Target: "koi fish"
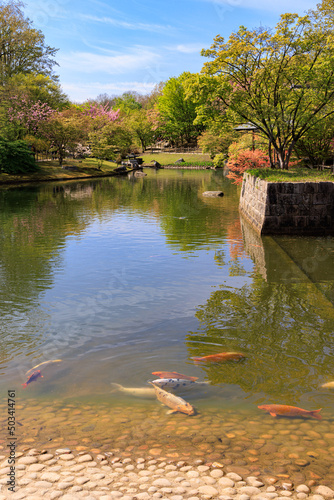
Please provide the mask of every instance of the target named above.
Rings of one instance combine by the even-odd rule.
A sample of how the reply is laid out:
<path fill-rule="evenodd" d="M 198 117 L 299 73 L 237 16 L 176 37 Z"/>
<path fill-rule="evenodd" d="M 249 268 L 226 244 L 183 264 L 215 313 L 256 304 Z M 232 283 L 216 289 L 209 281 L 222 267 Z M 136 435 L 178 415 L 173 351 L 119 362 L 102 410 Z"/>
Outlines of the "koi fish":
<path fill-rule="evenodd" d="M 39 367 L 43 365 L 45 366 L 45 365 L 53 363 L 58 363 L 63 361 L 60 359 L 56 359 L 58 360 L 51 360 L 43 362 L 37 365 L 26 372 L 26 375 L 29 375 L 27 374 L 33 371 Z"/>
<path fill-rule="evenodd" d="M 319 413 L 321 409 L 309 411 L 297 407 L 285 405 L 270 404 L 268 405 L 262 405 L 258 406 L 259 409 L 268 411 L 273 417 L 276 417 L 277 415 L 291 417 L 303 417 L 308 416 L 313 417 L 319 420 L 323 419 Z"/>
<path fill-rule="evenodd" d="M 332 382 L 328 382 L 322 385 L 321 387 L 324 388 L 334 388 L 334 381 L 330 381 Z"/>
<path fill-rule="evenodd" d="M 42 375 L 40 370 L 36 370 L 30 375 L 26 383 L 22 384 L 22 385 L 24 388 L 28 386 L 27 385 L 36 380 L 40 377 L 44 378 L 43 377 L 43 375 Z"/>
<path fill-rule="evenodd" d="M 235 352 L 221 352 L 223 353 L 219 353 L 205 356 L 201 357 L 194 357 L 190 358 L 193 359 L 195 363 L 200 362 L 223 362 L 229 360 L 239 360 L 245 357 L 243 354 Z"/>
<path fill-rule="evenodd" d="M 198 380 L 198 377 L 194 377 L 181 374 L 177 372 L 172 371 L 155 371 L 157 372 L 152 372 L 152 374 L 157 376 L 160 378 L 175 378 L 189 380 L 194 381 Z"/>
<path fill-rule="evenodd" d="M 152 383 L 157 386 L 161 388 L 165 388 L 166 387 L 174 389 L 186 389 L 195 385 L 208 384 L 208 382 L 197 382 L 192 380 L 176 378 L 161 378 L 153 381 Z"/>
<path fill-rule="evenodd" d="M 112 392 L 118 391 L 126 393 L 136 397 L 143 398 L 154 398 L 155 396 L 155 392 L 153 388 L 149 387 L 124 387 L 120 384 L 116 383 L 110 383 L 113 388 Z"/>
<path fill-rule="evenodd" d="M 173 410 L 169 413 L 179 412 L 184 413 L 188 415 L 194 415 L 195 411 L 193 407 L 183 399 L 180 397 L 170 393 L 150 382 L 153 387 L 155 391 L 156 396 L 158 400 Z"/>

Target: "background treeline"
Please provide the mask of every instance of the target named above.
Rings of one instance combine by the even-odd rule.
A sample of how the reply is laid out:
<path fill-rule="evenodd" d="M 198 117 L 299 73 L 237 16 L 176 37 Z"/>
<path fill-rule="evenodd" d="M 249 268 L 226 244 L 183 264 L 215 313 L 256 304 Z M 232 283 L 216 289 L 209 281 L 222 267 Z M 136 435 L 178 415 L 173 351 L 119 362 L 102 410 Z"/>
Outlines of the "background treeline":
<path fill-rule="evenodd" d="M 60 166 L 67 155 L 74 157 L 94 156 L 98 161 L 109 160 L 118 163 L 131 152 L 139 153 L 154 145 L 199 148 L 213 158 L 216 166 L 222 166 L 228 157 L 231 174 L 237 181 L 245 168 L 252 166 L 257 168 L 268 167 L 286 169 L 302 160 L 311 168 L 318 167 L 333 157 L 334 69 L 334 32 L 333 28 L 334 0 L 324 0 L 313 10 L 302 16 L 295 14 L 283 14 L 275 29 L 260 28 L 250 30 L 242 26 L 226 40 L 217 35 L 210 49 L 201 52 L 208 60 L 199 74 L 183 73 L 157 85 L 149 95 L 143 95 L 130 91 L 120 96 L 100 95 L 81 104 L 71 102 L 62 91 L 59 79 L 55 72 L 57 49 L 47 46 L 44 36 L 23 13 L 23 3 L 15 0 L 0 3 L 0 171 L 9 173 L 26 172 L 35 169 L 35 158 L 47 155 L 58 159 Z"/>

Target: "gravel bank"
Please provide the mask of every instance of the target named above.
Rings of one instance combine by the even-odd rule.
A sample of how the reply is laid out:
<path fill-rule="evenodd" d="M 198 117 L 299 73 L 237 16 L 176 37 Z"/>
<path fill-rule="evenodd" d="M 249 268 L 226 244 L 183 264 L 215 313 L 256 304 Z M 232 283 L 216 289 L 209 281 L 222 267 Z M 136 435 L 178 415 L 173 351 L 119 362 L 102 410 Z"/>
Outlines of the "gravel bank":
<path fill-rule="evenodd" d="M 239 474 L 231 471 L 232 467 L 216 462 L 205 463 L 202 459 L 194 460 L 191 465 L 185 461 L 172 461 L 163 457 L 124 458 L 108 453 L 95 454 L 84 451 L 74 454 L 70 448 L 63 448 L 51 453 L 46 450 L 41 451 L 31 449 L 25 453 L 17 453 L 15 467 L 15 492 L 8 491 L 9 472 L 8 459 L 4 455 L 0 456 L 0 500 L 26 500 L 55 499 L 69 500 L 85 498 L 87 500 L 147 500 L 151 499 L 190 500 L 212 499 L 227 500 L 245 500 L 300 499 L 326 500 L 334 497 L 334 491 L 327 486 L 311 481 L 307 484 L 294 484 L 285 478 L 270 476 L 249 476 L 243 477 Z"/>

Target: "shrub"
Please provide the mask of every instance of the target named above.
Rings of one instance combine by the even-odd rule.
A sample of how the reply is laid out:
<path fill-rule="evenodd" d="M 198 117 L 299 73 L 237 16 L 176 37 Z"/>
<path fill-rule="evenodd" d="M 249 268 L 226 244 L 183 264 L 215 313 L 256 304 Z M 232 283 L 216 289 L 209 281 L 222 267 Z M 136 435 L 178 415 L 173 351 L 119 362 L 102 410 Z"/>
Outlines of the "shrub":
<path fill-rule="evenodd" d="M 13 174 L 22 174 L 34 171 L 37 169 L 33 154 L 26 143 L 22 140 L 12 141 L 7 141 L 0 138 L 0 172 L 4 173 Z"/>
<path fill-rule="evenodd" d="M 224 153 L 220 153 L 216 155 L 213 160 L 213 165 L 217 168 L 222 168 L 225 166 L 226 158 L 227 160 L 227 155 Z"/>
<path fill-rule="evenodd" d="M 242 182 L 243 174 L 246 170 L 251 169 L 261 169 L 270 167 L 270 163 L 269 156 L 260 150 L 241 150 L 230 156 L 227 164 L 229 171 L 227 177 L 233 180 L 235 184 L 239 184 Z"/>

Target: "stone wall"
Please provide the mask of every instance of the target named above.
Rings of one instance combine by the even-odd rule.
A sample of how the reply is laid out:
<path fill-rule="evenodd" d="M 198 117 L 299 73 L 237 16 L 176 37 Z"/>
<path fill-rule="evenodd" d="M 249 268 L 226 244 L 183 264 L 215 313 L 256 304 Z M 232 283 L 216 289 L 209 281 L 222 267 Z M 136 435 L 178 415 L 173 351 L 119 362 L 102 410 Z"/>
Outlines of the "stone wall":
<path fill-rule="evenodd" d="M 259 234 L 308 234 L 313 235 L 334 234 L 334 182 L 279 182 L 275 183 L 264 181 L 245 172 L 241 191 L 239 209 L 242 214 Z"/>

